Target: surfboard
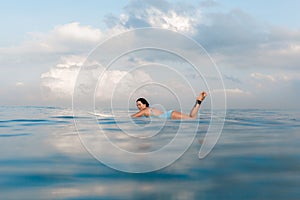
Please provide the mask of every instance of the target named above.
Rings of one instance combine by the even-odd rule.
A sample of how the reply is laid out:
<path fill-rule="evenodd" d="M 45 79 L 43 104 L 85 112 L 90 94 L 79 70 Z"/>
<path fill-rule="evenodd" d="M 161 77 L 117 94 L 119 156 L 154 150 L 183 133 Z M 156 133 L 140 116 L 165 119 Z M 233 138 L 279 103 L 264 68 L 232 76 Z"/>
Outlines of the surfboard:
<path fill-rule="evenodd" d="M 92 112 L 88 112 L 89 114 L 99 117 L 114 117 L 114 115 L 110 114 L 96 113 Z"/>

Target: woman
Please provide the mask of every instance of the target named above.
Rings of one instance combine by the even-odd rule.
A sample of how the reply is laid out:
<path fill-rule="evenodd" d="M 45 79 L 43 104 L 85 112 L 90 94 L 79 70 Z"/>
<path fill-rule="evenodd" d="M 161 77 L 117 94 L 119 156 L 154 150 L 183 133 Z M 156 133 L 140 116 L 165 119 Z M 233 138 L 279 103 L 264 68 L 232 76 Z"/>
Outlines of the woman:
<path fill-rule="evenodd" d="M 207 95 L 207 93 L 205 92 L 201 92 L 197 98 L 196 102 L 189 115 L 185 114 L 182 113 L 174 110 L 170 110 L 164 113 L 158 109 L 149 107 L 149 104 L 146 99 L 142 98 L 137 99 L 136 101 L 136 105 L 139 110 L 140 111 L 134 114 L 130 116 L 133 117 L 140 117 L 144 116 L 149 117 L 155 117 L 167 119 L 196 119 L 198 114 L 199 109 L 202 101 L 204 100 Z"/>

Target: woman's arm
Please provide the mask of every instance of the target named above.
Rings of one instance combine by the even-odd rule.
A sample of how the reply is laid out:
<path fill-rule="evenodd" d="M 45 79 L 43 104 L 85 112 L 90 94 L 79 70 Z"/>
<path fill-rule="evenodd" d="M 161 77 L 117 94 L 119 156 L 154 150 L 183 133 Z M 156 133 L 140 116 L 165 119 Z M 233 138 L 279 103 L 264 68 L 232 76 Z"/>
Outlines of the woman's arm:
<path fill-rule="evenodd" d="M 149 111 L 149 109 L 146 108 L 146 109 L 140 111 L 136 113 L 131 115 L 131 117 L 136 118 L 136 117 L 149 116 L 148 112 L 149 113 L 148 109 Z"/>
<path fill-rule="evenodd" d="M 136 117 L 140 117 L 144 116 L 144 110 L 142 110 L 136 113 L 131 115 L 131 117 L 136 118 Z"/>

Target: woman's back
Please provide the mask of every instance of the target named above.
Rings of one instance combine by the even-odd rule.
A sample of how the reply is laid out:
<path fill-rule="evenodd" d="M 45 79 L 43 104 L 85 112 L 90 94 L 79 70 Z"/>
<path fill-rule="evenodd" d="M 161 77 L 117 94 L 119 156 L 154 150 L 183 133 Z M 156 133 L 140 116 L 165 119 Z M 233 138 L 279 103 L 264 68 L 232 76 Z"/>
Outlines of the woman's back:
<path fill-rule="evenodd" d="M 163 114 L 163 112 L 156 108 L 152 107 L 151 109 L 150 107 L 150 115 L 153 116 L 158 116 L 162 114 Z"/>

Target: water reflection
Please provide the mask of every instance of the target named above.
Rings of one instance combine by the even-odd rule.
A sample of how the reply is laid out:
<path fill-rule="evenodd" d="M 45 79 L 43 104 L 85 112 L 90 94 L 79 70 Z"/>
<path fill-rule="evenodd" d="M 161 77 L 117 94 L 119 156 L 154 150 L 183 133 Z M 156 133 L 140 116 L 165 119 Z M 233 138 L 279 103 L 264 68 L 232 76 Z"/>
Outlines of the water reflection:
<path fill-rule="evenodd" d="M 299 199 L 300 150 L 299 139 L 300 121 L 299 112 L 291 111 L 275 111 L 247 110 L 246 117 L 243 110 L 237 110 L 229 111 L 225 126 L 218 144 L 208 157 L 200 161 L 197 155 L 207 127 L 208 119 L 204 115 L 200 122 L 200 127 L 191 147 L 175 163 L 156 172 L 137 174 L 123 173 L 110 168 L 92 157 L 83 146 L 74 127 L 71 111 L 63 109 L 31 108 L 2 108 L 0 119 L 0 176 L 1 198 L 6 199 L 145 199 Z M 132 146 L 128 135 L 118 135 L 120 127 L 114 127 L 107 123 L 102 127 L 106 134 L 111 134 L 120 147 L 135 152 L 150 152 L 170 141 L 174 134 L 171 130 L 179 130 L 175 122 L 166 122 L 167 128 L 160 135 L 159 139 L 152 138 Z M 105 149 L 108 157 L 113 156 L 123 162 L 127 158 L 110 153 L 110 149 Z M 88 124 L 80 130 L 87 134 L 92 130 Z M 183 125 L 189 135 L 190 122 Z M 177 149 L 177 145 L 168 152 L 171 156 Z M 123 122 L 128 130 L 131 126 Z M 143 161 L 143 165 L 152 164 Z M 134 136 L 140 132 L 132 132 Z M 164 159 L 163 155 L 158 159 Z M 153 126 L 159 125 L 154 122 Z"/>

